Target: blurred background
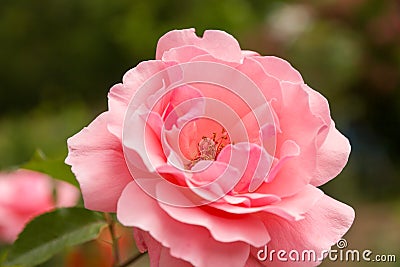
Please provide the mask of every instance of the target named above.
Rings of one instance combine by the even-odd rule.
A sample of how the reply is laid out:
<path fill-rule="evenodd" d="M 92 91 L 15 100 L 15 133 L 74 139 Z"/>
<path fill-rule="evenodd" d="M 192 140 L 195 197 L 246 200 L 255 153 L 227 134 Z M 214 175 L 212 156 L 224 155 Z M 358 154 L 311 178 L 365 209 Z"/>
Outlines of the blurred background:
<path fill-rule="evenodd" d="M 397 263 L 382 263 L 378 266 L 400 266 L 400 56 L 400 2 L 396 0 L 324 0 L 320 1 L 208 0 L 163 0 L 143 1 L 121 0 L 117 1 L 97 0 L 44 0 L 38 1 L 0 0 L 0 170 L 8 170 L 28 161 L 38 147 L 50 158 L 64 158 L 67 152 L 66 139 L 88 124 L 101 112 L 107 109 L 107 92 L 113 84 L 120 82 L 124 73 L 141 61 L 154 58 L 158 38 L 169 30 L 194 27 L 200 36 L 205 29 L 222 29 L 235 36 L 243 49 L 254 50 L 264 55 L 275 55 L 286 59 L 301 72 L 306 83 L 327 97 L 337 128 L 349 138 L 352 145 L 352 153 L 347 167 L 337 178 L 322 187 L 326 193 L 353 206 L 356 211 L 356 222 L 346 236 L 350 249 L 370 249 L 376 254 L 397 254 Z M 320 266 L 363 266 L 367 263 L 337 263 L 325 262 Z"/>

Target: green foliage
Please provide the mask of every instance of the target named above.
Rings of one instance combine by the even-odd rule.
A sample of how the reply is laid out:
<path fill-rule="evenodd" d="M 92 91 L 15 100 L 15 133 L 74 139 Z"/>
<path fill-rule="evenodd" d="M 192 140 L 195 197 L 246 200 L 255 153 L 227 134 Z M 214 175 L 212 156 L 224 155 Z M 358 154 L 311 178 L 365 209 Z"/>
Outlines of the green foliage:
<path fill-rule="evenodd" d="M 46 261 L 56 254 L 63 250 L 64 248 L 84 243 L 96 239 L 101 229 L 107 225 L 104 218 L 98 213 L 81 208 L 74 208 L 66 208 L 58 209 L 52 212 L 44 214 L 35 218 L 28 224 L 10 249 L 6 259 L 2 266 L 35 266 Z"/>
<path fill-rule="evenodd" d="M 79 187 L 79 185 L 69 166 L 64 163 L 64 158 L 58 159 L 47 159 L 43 152 L 41 150 L 37 150 L 29 162 L 23 165 L 22 168 L 40 172 L 47 174 L 52 177 L 56 179 L 64 181 L 76 186 Z"/>
<path fill-rule="evenodd" d="M 44 151 L 47 157 L 53 159 L 57 159 L 65 158 L 67 153 L 67 148 L 66 139 L 82 129 L 83 126 L 88 124 L 104 107 L 88 107 L 82 103 L 77 103 L 61 106 L 48 102 L 28 112 L 24 112 L 23 116 L 14 115 L 0 118 L 0 169 L 6 170 L 13 166 L 20 166 L 30 160 L 35 150 L 39 148 Z"/>

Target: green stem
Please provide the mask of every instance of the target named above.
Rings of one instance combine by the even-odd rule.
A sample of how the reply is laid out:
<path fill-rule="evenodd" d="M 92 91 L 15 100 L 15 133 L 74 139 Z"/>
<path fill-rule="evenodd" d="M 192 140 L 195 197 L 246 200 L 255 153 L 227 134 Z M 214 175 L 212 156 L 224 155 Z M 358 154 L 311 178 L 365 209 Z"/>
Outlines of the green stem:
<path fill-rule="evenodd" d="M 118 243 L 118 239 L 115 234 L 115 222 L 112 217 L 109 213 L 104 213 L 105 218 L 108 224 L 108 228 L 111 236 L 112 243 L 112 247 L 114 259 L 114 262 L 113 267 L 119 267 L 120 260 L 120 256 Z"/>

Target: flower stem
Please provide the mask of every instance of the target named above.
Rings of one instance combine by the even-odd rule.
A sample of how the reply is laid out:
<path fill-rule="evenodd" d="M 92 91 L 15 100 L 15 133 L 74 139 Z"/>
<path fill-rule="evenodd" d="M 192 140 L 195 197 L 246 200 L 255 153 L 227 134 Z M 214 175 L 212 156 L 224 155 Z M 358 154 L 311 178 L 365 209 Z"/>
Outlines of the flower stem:
<path fill-rule="evenodd" d="M 105 218 L 107 222 L 109 231 L 111 236 L 112 243 L 112 247 L 114 259 L 114 262 L 113 267 L 119 267 L 120 260 L 120 256 L 118 242 L 118 238 L 116 237 L 115 230 L 115 222 L 112 217 L 109 213 L 104 213 Z"/>

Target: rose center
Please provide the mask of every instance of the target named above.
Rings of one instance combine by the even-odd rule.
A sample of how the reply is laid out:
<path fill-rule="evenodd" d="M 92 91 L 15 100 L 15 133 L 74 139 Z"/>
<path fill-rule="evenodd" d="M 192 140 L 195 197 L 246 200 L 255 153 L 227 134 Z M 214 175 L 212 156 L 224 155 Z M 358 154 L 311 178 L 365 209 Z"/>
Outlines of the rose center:
<path fill-rule="evenodd" d="M 212 139 L 207 137 L 203 137 L 201 141 L 198 144 L 199 155 L 199 159 L 204 160 L 214 160 L 216 156 L 217 152 L 216 142 Z"/>
<path fill-rule="evenodd" d="M 212 133 L 212 137 L 203 136 L 197 145 L 197 156 L 192 159 L 187 165 L 187 169 L 191 169 L 196 163 L 202 160 L 215 160 L 218 155 L 221 151 L 226 145 L 230 144 L 230 140 L 226 131 L 223 127 L 221 133 L 215 133 L 217 132 Z"/>
<path fill-rule="evenodd" d="M 224 126 L 215 120 L 208 118 L 197 118 L 186 123 L 179 132 L 178 143 L 179 141 L 179 151 L 183 161 L 185 162 L 185 169 L 189 170 L 200 161 L 211 161 L 216 160 L 223 148 L 231 143 L 230 137 Z"/>

